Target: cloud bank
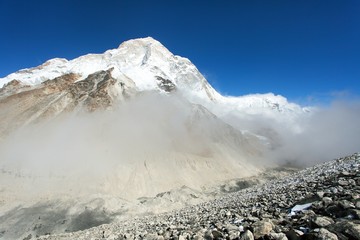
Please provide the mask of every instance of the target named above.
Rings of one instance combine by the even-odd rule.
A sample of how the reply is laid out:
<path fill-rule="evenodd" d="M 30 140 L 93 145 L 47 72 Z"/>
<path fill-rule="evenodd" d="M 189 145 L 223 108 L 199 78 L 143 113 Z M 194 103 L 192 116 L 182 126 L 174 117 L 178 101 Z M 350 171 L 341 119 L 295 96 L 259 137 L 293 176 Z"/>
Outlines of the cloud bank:
<path fill-rule="evenodd" d="M 158 96 L 158 94 L 146 94 L 121 104 L 112 111 L 99 112 L 62 116 L 47 122 L 21 128 L 5 139 L 0 145 L 0 169 L 2 173 L 2 190 L 17 191 L 27 196 L 71 190 L 76 195 L 85 194 L 102 191 L 118 192 L 125 191 L 116 181 L 110 187 L 102 184 L 108 180 L 141 179 L 133 174 L 139 169 L 138 174 L 148 174 L 140 183 L 132 183 L 140 189 L 152 189 L 145 185 L 154 178 L 147 171 L 153 167 L 152 173 L 156 173 L 160 176 L 153 184 L 159 181 L 169 182 L 170 176 L 175 176 L 184 163 L 190 168 L 183 172 L 183 177 L 187 176 L 185 171 L 194 171 L 197 164 L 195 158 L 189 158 L 189 154 L 204 159 L 216 158 L 215 152 L 220 151 L 224 158 L 227 154 L 232 159 L 246 157 L 249 165 L 254 163 L 254 159 L 245 152 L 254 152 L 254 146 L 261 148 L 256 150 L 262 153 L 261 164 L 266 167 L 287 164 L 304 167 L 359 151 L 360 141 L 360 102 L 336 101 L 331 106 L 313 109 L 312 113 L 292 119 L 290 124 L 275 120 L 267 115 L 250 115 L 241 113 L 224 115 L 222 119 L 242 132 L 245 136 L 255 134 L 261 140 L 257 142 L 253 138 L 239 137 L 230 133 L 231 128 L 216 120 L 211 115 L 194 115 L 190 103 L 178 96 Z M 219 169 L 230 162 L 221 159 L 217 166 L 206 160 L 210 168 Z M 194 128 L 189 127 L 195 119 L 198 125 Z M 170 158 L 178 158 L 171 164 Z M 153 163 L 148 162 L 143 159 L 152 159 Z M 267 147 L 262 146 L 258 142 L 263 142 Z M 177 178 L 174 182 L 183 180 Z M 232 145 L 224 149 L 225 145 Z"/>
<path fill-rule="evenodd" d="M 283 164 L 287 163 L 302 167 L 312 166 L 311 165 L 347 155 L 360 151 L 360 101 L 348 101 L 338 100 L 326 107 L 313 107 L 311 113 L 303 115 L 290 119 L 280 117 L 276 119 L 262 114 L 257 114 L 251 115 L 247 114 L 231 113 L 224 116 L 224 120 L 241 130 L 247 130 L 267 138 L 269 142 L 269 149 L 264 155 L 267 161 L 278 164 Z"/>
<path fill-rule="evenodd" d="M 272 154 L 281 161 L 294 161 L 299 165 L 309 166 L 315 162 L 322 162 L 354 153 L 360 151 L 360 102 L 353 102 L 335 101 L 328 107 L 318 108 L 313 114 L 303 121 L 302 126 L 302 131 L 296 134 L 289 132 L 282 132 L 282 141 L 281 146 L 274 150 Z"/>

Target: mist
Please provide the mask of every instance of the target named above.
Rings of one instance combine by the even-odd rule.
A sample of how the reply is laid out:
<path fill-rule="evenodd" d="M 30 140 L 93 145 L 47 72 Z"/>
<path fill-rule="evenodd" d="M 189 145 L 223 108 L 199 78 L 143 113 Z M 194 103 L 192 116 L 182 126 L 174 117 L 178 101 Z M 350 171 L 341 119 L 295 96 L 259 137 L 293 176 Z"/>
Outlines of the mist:
<path fill-rule="evenodd" d="M 198 189 L 204 184 L 251 172 L 252 165 L 247 163 L 248 167 L 235 171 L 235 163 L 239 166 L 249 145 L 244 145 L 244 149 L 236 145 L 242 135 L 224 136 L 224 131 L 227 135 L 227 125 L 196 105 L 191 104 L 185 99 L 176 95 L 170 96 L 162 96 L 157 93 L 145 93 L 128 101 L 120 103 L 108 111 L 99 110 L 91 113 L 85 112 L 64 114 L 52 119 L 23 127 L 14 132 L 0 144 L 0 171 L 2 171 L 2 188 L 23 195 L 19 198 L 69 194 L 80 196 L 96 193 L 108 194 L 131 199 L 141 196 L 149 196 L 184 185 Z"/>
<path fill-rule="evenodd" d="M 22 127 L 5 138 L 0 145 L 1 190 L 19 195 L 19 199 L 67 194 L 75 196 L 86 196 L 90 194 L 108 194 L 121 197 L 128 196 L 150 195 L 183 184 L 196 188 L 211 181 L 215 182 L 257 172 L 257 167 L 274 167 L 279 165 L 288 164 L 305 167 L 346 155 L 359 151 L 360 141 L 360 102 L 336 101 L 328 107 L 316 107 L 309 113 L 292 118 L 262 114 L 248 114 L 240 112 L 229 111 L 225 114 L 218 114 L 225 109 L 208 108 L 227 124 L 222 122 L 213 115 L 200 108 L 201 115 L 194 115 L 194 106 L 181 96 L 162 96 L 156 93 L 145 93 L 128 101 L 119 103 L 109 111 L 100 111 L 63 114 L 53 119 Z M 234 134 L 229 124 L 240 131 Z M 256 159 L 258 151 L 261 159 Z"/>
<path fill-rule="evenodd" d="M 165 97 L 146 94 L 116 107 L 111 111 L 101 111 L 90 113 L 70 114 L 58 117 L 49 121 L 23 127 L 6 138 L 0 145 L 0 164 L 2 171 L 20 178 L 28 178 L 36 181 L 36 185 L 28 189 L 30 193 L 37 189 L 62 192 L 63 188 L 71 188 L 75 191 L 85 191 L 89 188 L 96 188 L 106 178 L 115 174 L 120 174 L 116 171 L 119 164 L 130 167 L 150 155 L 157 155 L 174 151 L 174 143 L 178 142 L 182 143 L 180 150 L 178 145 L 177 150 L 186 152 L 195 149 L 201 149 L 207 142 L 193 141 L 190 137 L 185 124 L 190 113 L 188 103 L 176 97 Z M 126 175 L 123 171 L 121 174 Z"/>
<path fill-rule="evenodd" d="M 224 116 L 223 119 L 240 130 L 247 130 L 259 135 L 267 138 L 269 142 L 269 146 L 268 151 L 264 154 L 265 158 L 264 161 L 276 164 L 288 164 L 300 167 L 307 167 L 319 163 L 348 155 L 360 151 L 360 101 L 343 101 L 339 100 L 326 107 L 313 107 L 310 113 L 289 119 L 280 117 L 274 118 L 267 115 L 229 114 Z"/>
<path fill-rule="evenodd" d="M 349 155 L 360 150 L 360 102 L 350 102 L 336 101 L 329 107 L 317 109 L 310 117 L 303 122 L 303 128 L 301 132 L 297 134 L 290 134 L 283 135 L 283 144 L 271 154 L 276 158 L 283 161 L 294 161 L 299 165 L 309 166 L 315 163 L 321 162 L 344 156 Z"/>

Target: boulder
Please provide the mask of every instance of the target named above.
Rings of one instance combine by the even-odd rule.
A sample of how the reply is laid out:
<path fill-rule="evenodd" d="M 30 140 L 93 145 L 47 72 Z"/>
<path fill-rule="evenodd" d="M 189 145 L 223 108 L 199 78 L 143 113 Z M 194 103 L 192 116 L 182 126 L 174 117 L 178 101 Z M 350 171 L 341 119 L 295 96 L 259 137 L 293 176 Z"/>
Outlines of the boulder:
<path fill-rule="evenodd" d="M 257 239 L 264 236 L 269 234 L 270 232 L 274 227 L 273 222 L 272 224 L 271 220 L 261 220 L 263 221 L 259 221 L 252 224 L 253 231 L 254 235 L 254 238 Z"/>

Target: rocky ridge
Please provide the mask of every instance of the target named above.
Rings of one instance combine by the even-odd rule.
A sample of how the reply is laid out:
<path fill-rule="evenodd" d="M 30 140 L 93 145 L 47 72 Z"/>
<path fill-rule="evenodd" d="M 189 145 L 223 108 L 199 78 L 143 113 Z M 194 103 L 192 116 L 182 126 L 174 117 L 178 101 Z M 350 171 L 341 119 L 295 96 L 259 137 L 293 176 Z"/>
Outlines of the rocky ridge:
<path fill-rule="evenodd" d="M 260 239 L 290 240 L 305 239 L 350 239 L 360 239 L 360 154 L 356 153 L 350 156 L 333 160 L 298 172 L 289 177 L 278 180 L 270 181 L 264 184 L 248 188 L 234 193 L 228 194 L 213 201 L 203 203 L 161 215 L 150 215 L 112 224 L 104 225 L 83 231 L 65 234 L 43 236 L 38 239 L 51 239 L 55 240 L 66 239 L 198 239 L 239 239 L 243 240 Z"/>

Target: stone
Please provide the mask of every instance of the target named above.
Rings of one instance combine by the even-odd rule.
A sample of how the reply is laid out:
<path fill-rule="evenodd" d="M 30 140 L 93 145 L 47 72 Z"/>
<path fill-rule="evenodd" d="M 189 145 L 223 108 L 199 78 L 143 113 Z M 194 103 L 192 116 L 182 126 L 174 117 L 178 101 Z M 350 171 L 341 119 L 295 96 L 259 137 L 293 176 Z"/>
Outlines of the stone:
<path fill-rule="evenodd" d="M 336 234 L 332 233 L 326 229 L 325 228 L 321 228 L 316 235 L 317 235 L 317 239 L 320 240 L 338 240 L 338 236 L 337 238 Z"/>
<path fill-rule="evenodd" d="M 347 200 L 343 200 L 339 201 L 339 204 L 342 208 L 347 209 L 351 208 L 355 208 L 355 205 L 351 202 Z"/>
<path fill-rule="evenodd" d="M 148 234 L 146 235 L 145 235 L 143 239 L 148 240 L 158 240 L 158 235 L 156 234 Z"/>
<path fill-rule="evenodd" d="M 319 191 L 315 194 L 321 199 L 323 198 L 325 193 L 323 191 Z"/>
<path fill-rule="evenodd" d="M 226 216 L 229 217 L 231 216 L 231 211 L 227 211 Z"/>
<path fill-rule="evenodd" d="M 356 181 L 352 179 L 350 179 L 348 180 L 349 184 L 349 185 L 356 186 Z"/>
<path fill-rule="evenodd" d="M 286 236 L 288 239 L 289 240 L 300 240 L 300 236 L 304 235 L 303 234 L 302 232 L 297 230 L 293 229 L 291 230 L 287 232 L 286 231 Z M 300 235 L 299 231 L 300 232 L 302 233 Z"/>
<path fill-rule="evenodd" d="M 288 240 L 287 236 L 283 233 L 269 233 L 270 238 L 274 240 Z"/>
<path fill-rule="evenodd" d="M 354 219 L 356 219 L 360 220 L 360 210 L 358 209 L 351 209 L 349 212 Z"/>
<path fill-rule="evenodd" d="M 252 232 L 248 230 L 247 230 L 241 235 L 240 240 L 254 240 L 254 236 Z"/>
<path fill-rule="evenodd" d="M 232 240 L 233 239 L 238 239 L 240 235 L 240 232 L 238 231 L 231 231 L 228 233 L 228 237 Z"/>
<path fill-rule="evenodd" d="M 251 216 L 247 218 L 248 221 L 253 222 L 259 221 L 259 219 L 260 218 Z"/>
<path fill-rule="evenodd" d="M 334 223 L 333 219 L 329 218 L 330 217 L 321 216 L 317 216 L 312 222 L 318 227 L 325 227 L 329 225 Z"/>
<path fill-rule="evenodd" d="M 212 232 L 209 230 L 205 232 L 204 235 L 204 239 L 207 240 L 212 240 L 213 238 Z"/>
<path fill-rule="evenodd" d="M 216 239 L 222 239 L 223 238 L 223 234 L 219 231 L 217 230 L 213 230 L 212 233 L 213 238 Z"/>
<path fill-rule="evenodd" d="M 358 209 L 360 209 L 360 200 L 356 201 L 355 207 Z"/>
<path fill-rule="evenodd" d="M 332 199 L 329 197 L 324 197 L 323 196 L 322 201 L 325 207 L 331 204 L 332 203 Z"/>
<path fill-rule="evenodd" d="M 195 234 L 193 237 L 194 240 L 204 240 L 204 237 L 201 235 Z"/>
<path fill-rule="evenodd" d="M 225 226 L 226 230 L 230 232 L 231 231 L 239 231 L 240 230 L 238 226 L 230 224 L 228 224 Z"/>
<path fill-rule="evenodd" d="M 296 236 L 300 236 L 304 235 L 304 232 L 300 231 L 301 230 L 294 229 L 294 232 L 298 235 Z"/>
<path fill-rule="evenodd" d="M 330 205 L 329 207 L 325 208 L 325 212 L 333 218 L 345 217 L 347 215 L 346 210 L 345 210 L 341 207 L 337 205 Z"/>
<path fill-rule="evenodd" d="M 252 224 L 253 232 L 255 240 L 256 239 L 264 236 L 269 234 L 271 230 L 272 230 L 274 226 L 272 222 L 269 220 L 261 220 L 263 221 L 259 221 Z"/>
<path fill-rule="evenodd" d="M 348 186 L 349 184 L 349 182 L 345 180 L 338 180 L 338 184 L 341 186 Z"/>
<path fill-rule="evenodd" d="M 343 176 L 349 176 L 351 174 L 347 171 L 342 171 L 341 174 Z"/>
<path fill-rule="evenodd" d="M 351 222 L 350 221 L 347 225 L 348 227 L 345 231 L 346 234 L 351 236 L 356 239 L 360 239 L 360 224 L 355 224 Z"/>

